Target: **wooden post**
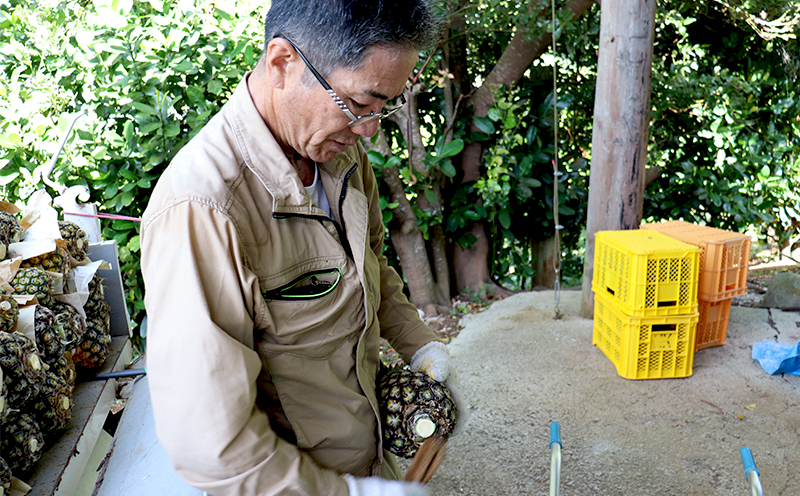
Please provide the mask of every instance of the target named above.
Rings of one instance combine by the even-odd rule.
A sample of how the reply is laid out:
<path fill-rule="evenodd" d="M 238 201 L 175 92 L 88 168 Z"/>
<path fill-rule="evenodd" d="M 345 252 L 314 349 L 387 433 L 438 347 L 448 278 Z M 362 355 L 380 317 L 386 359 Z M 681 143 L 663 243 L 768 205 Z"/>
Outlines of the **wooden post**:
<path fill-rule="evenodd" d="M 591 166 L 583 279 L 582 315 L 587 318 L 593 317 L 594 297 L 591 287 L 594 265 L 594 234 L 601 230 L 638 229 L 642 214 L 650 103 L 651 72 L 656 4 L 655 0 L 605 0 L 602 4 L 598 67 L 594 112 Z"/>

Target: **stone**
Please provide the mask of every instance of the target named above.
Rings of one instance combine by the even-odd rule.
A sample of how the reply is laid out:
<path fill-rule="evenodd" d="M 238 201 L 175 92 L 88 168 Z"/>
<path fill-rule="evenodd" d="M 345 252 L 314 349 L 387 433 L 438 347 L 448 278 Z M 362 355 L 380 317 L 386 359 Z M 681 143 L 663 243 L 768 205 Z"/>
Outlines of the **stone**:
<path fill-rule="evenodd" d="M 771 280 L 761 303 L 761 307 L 788 309 L 793 309 L 800 308 L 800 275 L 790 272 L 781 272 L 774 275 Z"/>

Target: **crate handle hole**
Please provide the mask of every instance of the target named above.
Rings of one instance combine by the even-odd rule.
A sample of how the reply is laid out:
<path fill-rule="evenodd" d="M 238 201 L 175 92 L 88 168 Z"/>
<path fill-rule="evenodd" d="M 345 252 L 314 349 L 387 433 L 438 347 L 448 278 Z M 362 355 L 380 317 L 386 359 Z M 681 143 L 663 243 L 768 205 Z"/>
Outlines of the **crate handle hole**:
<path fill-rule="evenodd" d="M 677 305 L 677 301 L 673 300 L 674 301 L 659 301 L 657 304 L 658 307 L 670 307 L 675 306 Z"/>
<path fill-rule="evenodd" d="M 655 332 L 673 331 L 676 330 L 676 324 L 656 324 L 652 326 L 652 331 Z"/>
<path fill-rule="evenodd" d="M 615 295 L 615 291 L 610 288 L 607 287 L 607 292 L 611 294 L 611 295 Z"/>

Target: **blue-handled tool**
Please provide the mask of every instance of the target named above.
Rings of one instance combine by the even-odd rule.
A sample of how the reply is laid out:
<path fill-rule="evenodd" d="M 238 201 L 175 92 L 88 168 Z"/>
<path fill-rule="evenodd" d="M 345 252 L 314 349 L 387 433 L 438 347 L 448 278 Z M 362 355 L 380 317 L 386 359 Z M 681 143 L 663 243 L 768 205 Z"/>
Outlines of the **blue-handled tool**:
<path fill-rule="evenodd" d="M 741 447 L 740 454 L 744 468 L 745 476 L 748 481 L 750 486 L 751 496 L 763 496 L 763 492 L 759 476 L 760 476 L 759 472 L 756 467 L 754 459 L 751 450 L 747 447 Z"/>
<path fill-rule="evenodd" d="M 561 456 L 561 450 L 560 427 L 557 421 L 550 424 L 550 437 L 551 463 L 550 486 L 550 496 L 559 496 Z"/>

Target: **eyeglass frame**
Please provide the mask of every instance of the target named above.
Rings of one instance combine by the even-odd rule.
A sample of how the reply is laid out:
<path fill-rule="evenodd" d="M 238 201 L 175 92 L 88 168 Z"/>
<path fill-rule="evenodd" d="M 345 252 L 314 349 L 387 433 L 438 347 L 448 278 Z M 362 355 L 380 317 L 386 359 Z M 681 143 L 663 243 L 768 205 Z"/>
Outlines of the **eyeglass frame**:
<path fill-rule="evenodd" d="M 399 95 L 400 104 L 392 108 L 384 109 L 377 113 L 373 111 L 366 115 L 362 116 L 356 116 L 342 100 L 318 71 L 314 67 L 304 54 L 294 42 L 280 34 L 276 34 L 273 38 L 280 38 L 286 40 L 296 51 L 307 67 L 331 97 L 338 106 L 346 115 L 350 120 L 348 127 L 353 127 L 389 117 L 405 106 L 407 101 L 403 94 Z"/>

